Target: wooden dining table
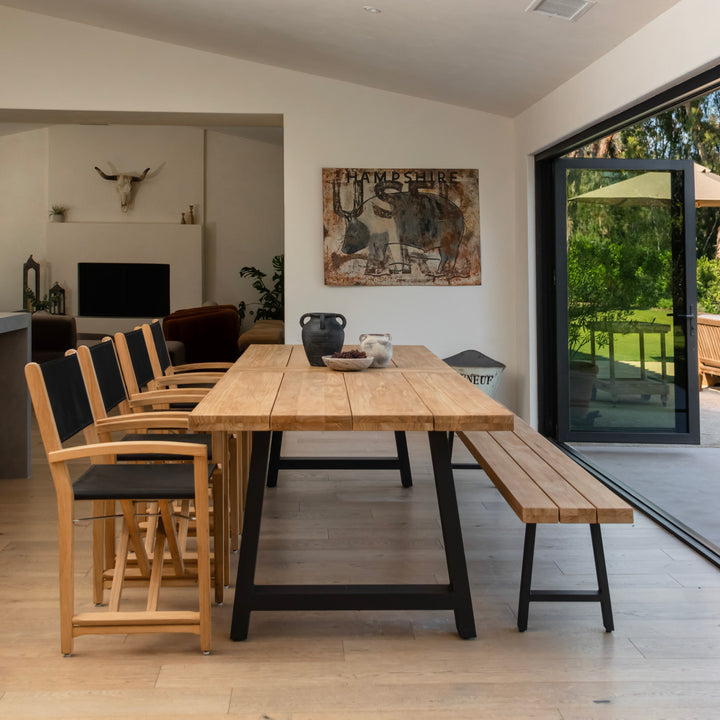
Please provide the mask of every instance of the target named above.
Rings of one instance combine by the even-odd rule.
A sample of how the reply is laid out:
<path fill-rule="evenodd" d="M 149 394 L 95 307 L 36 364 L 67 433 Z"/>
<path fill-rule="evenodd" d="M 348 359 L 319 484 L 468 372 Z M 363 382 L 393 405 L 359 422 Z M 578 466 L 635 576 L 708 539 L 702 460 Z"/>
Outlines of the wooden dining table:
<path fill-rule="evenodd" d="M 302 345 L 251 345 L 190 414 L 190 431 L 223 431 L 227 433 L 251 433 L 251 450 L 231 628 L 232 640 L 245 640 L 252 610 L 369 610 L 392 609 L 423 610 L 453 610 L 458 634 L 463 638 L 475 638 L 476 632 L 451 462 L 450 434 L 455 431 L 513 430 L 513 413 L 466 380 L 424 346 L 395 346 L 391 366 L 354 372 L 337 372 L 325 367 L 310 367 Z M 428 433 L 449 580 L 448 584 L 397 584 L 259 585 L 254 583 L 271 437 L 274 431 L 419 431 Z"/>

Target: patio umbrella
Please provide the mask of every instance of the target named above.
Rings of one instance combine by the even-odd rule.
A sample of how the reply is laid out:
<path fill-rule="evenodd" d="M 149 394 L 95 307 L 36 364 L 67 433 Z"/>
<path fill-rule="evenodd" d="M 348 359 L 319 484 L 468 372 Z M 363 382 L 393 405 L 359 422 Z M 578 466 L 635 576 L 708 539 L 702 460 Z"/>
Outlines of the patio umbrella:
<path fill-rule="evenodd" d="M 570 199 L 570 201 L 612 205 L 639 206 L 669 205 L 671 193 L 671 180 L 669 172 L 655 172 L 651 171 L 583 194 Z M 694 163 L 695 177 L 695 207 L 720 207 L 720 176 L 700 164 Z"/>

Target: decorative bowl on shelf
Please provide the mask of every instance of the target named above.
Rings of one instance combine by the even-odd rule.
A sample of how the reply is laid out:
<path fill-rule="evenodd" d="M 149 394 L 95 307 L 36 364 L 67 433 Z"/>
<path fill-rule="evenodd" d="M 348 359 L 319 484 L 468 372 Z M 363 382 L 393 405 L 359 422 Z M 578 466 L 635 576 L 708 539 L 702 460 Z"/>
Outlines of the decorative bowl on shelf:
<path fill-rule="evenodd" d="M 346 372 L 363 370 L 369 367 L 372 363 L 374 358 L 370 357 L 352 358 L 337 358 L 328 355 L 322 356 L 322 360 L 327 367 L 333 370 Z"/>

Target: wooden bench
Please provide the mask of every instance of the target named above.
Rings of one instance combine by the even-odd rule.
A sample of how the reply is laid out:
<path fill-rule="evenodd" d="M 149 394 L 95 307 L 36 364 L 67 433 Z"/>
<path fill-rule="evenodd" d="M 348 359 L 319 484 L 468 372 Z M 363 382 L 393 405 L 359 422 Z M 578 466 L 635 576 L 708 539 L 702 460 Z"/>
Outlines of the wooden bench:
<path fill-rule="evenodd" d="M 614 629 L 610 596 L 600 523 L 629 523 L 633 521 L 633 510 L 630 506 L 552 443 L 515 416 L 515 429 L 511 431 L 477 432 L 462 432 L 457 435 L 467 447 L 511 507 L 526 526 L 517 624 L 521 632 L 527 629 L 530 602 L 596 601 L 601 604 L 603 624 L 608 633 Z M 564 523 L 587 523 L 590 528 L 598 586 L 598 591 L 569 590 L 532 590 L 531 585 L 537 523 Z"/>

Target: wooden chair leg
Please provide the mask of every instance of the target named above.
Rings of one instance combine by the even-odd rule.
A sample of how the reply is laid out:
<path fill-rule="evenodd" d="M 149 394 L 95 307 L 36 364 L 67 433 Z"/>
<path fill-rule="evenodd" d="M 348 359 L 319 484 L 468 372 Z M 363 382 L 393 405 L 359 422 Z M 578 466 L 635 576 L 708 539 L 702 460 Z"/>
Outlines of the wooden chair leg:
<path fill-rule="evenodd" d="M 60 574 L 59 591 L 60 611 L 61 651 L 65 656 L 72 655 L 73 645 L 74 585 L 73 522 L 73 503 L 71 498 L 58 495 L 58 551 Z"/>
<path fill-rule="evenodd" d="M 185 565 L 183 557 L 183 550 L 178 540 L 178 536 L 176 532 L 175 520 L 168 501 L 161 501 L 159 507 L 161 521 L 158 525 L 157 532 L 162 532 L 163 538 L 157 537 L 154 552 L 156 553 L 159 544 L 163 549 L 163 554 L 166 541 L 168 547 L 175 574 L 179 576 L 185 575 Z M 155 569 L 155 565 L 153 564 L 152 572 L 154 573 Z"/>
<path fill-rule="evenodd" d="M 209 654 L 211 645 L 211 581 L 210 558 L 209 525 L 209 512 L 207 490 L 207 469 L 199 463 L 195 463 L 195 472 L 196 539 L 197 549 L 197 570 L 200 642 L 201 650 L 204 654 Z"/>
<path fill-rule="evenodd" d="M 130 533 L 126 522 L 123 520 L 120 536 L 117 543 L 116 556 L 114 564 L 114 571 L 108 606 L 108 610 L 116 612 L 119 611 L 120 602 L 125 576 L 129 546 Z"/>
<path fill-rule="evenodd" d="M 163 514 L 162 520 L 158 524 L 153 552 L 153 558 L 146 609 L 147 611 L 152 612 L 157 611 L 164 563 L 165 543 L 166 534 L 165 531 L 165 515 Z M 174 530 L 167 535 L 174 535 Z"/>
<path fill-rule="evenodd" d="M 145 548 L 145 544 L 140 532 L 137 522 L 134 504 L 130 501 L 125 500 L 120 502 L 125 525 L 128 532 L 130 544 L 135 554 L 139 571 L 142 577 L 149 577 L 150 573 L 150 565 Z M 116 553 L 116 564 L 118 557 L 125 557 L 127 553 L 124 554 Z"/>
<path fill-rule="evenodd" d="M 227 515 L 225 497 L 226 485 L 223 472 L 216 469 L 212 476 L 213 496 L 213 517 L 214 521 L 213 534 L 213 546 L 215 575 L 214 579 L 215 601 L 218 605 L 223 605 L 223 592 L 226 580 L 229 576 L 229 559 L 227 550 L 228 544 L 226 525 Z"/>
<path fill-rule="evenodd" d="M 239 467 L 240 479 L 240 502 L 239 506 L 240 522 L 240 532 L 242 535 L 243 529 L 244 515 L 248 485 L 250 461 L 252 446 L 252 434 L 247 431 L 241 433 L 242 442 Z"/>
<path fill-rule="evenodd" d="M 228 486 L 228 507 L 229 525 L 230 551 L 235 552 L 239 549 L 240 517 L 240 482 L 239 467 L 241 448 L 239 447 L 240 443 L 240 439 L 237 434 L 229 434 L 227 438 L 228 449 L 227 468 L 225 468 Z"/>
<path fill-rule="evenodd" d="M 93 520 L 92 525 L 92 548 L 93 560 L 92 564 L 93 582 L 93 601 L 96 606 L 102 605 L 104 592 L 105 548 L 105 533 L 106 519 L 104 518 L 107 502 L 95 499 L 92 504 L 93 510 L 93 516 L 100 519 Z"/>

